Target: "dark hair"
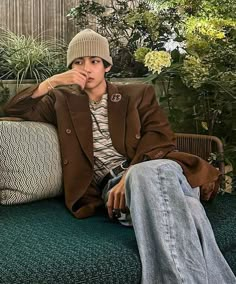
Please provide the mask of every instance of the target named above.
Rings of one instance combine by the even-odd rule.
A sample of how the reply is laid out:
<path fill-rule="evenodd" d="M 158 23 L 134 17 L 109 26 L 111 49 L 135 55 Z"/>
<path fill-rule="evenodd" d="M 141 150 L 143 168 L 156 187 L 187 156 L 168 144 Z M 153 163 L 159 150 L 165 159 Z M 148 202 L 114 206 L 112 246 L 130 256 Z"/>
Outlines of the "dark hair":
<path fill-rule="evenodd" d="M 107 60 L 102 59 L 103 64 L 106 69 L 108 67 L 112 65 L 106 61 Z M 72 67 L 73 61 L 68 67 L 70 70 Z"/>
<path fill-rule="evenodd" d="M 112 65 L 106 61 L 107 60 L 102 59 L 104 67 L 106 68 L 110 66 Z"/>

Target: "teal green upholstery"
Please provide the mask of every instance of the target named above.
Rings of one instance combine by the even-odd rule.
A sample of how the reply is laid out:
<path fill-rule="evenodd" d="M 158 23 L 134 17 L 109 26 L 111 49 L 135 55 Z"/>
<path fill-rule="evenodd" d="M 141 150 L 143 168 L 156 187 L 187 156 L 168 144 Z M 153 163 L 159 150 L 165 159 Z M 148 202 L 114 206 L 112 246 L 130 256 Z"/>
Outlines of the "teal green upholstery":
<path fill-rule="evenodd" d="M 212 203 L 208 203 L 204 204 L 205 209 L 212 226 L 217 242 L 227 261 L 231 267 L 236 276 L 236 195 L 225 194 L 222 196 L 218 196 Z"/>
<path fill-rule="evenodd" d="M 79 220 L 73 217 L 65 207 L 62 201 L 57 199 L 51 199 L 24 205 L 16 205 L 7 207 L 1 206 L 0 209 L 0 282 L 2 284 L 32 284 L 55 283 L 59 284 L 82 283 L 90 284 L 101 283 L 138 283 L 141 276 L 141 267 L 134 233 L 132 228 L 127 228 L 115 223 L 111 222 L 101 214 L 97 216 L 83 220 Z"/>
<path fill-rule="evenodd" d="M 67 211 L 61 199 L 51 199 L 23 205 L 0 206 L 0 284 L 28 284 L 61 283 L 65 284 L 76 283 L 96 284 L 101 283 L 117 283 L 132 284 L 140 282 L 141 272 L 141 266 L 133 229 L 124 227 L 119 224 L 111 222 L 101 211 L 97 216 L 82 220 L 77 220 Z M 223 195 L 217 198 L 213 203 L 205 205 L 206 210 L 214 229 L 219 245 L 232 268 L 236 273 L 236 228 L 235 224 L 236 208 L 236 196 Z"/>

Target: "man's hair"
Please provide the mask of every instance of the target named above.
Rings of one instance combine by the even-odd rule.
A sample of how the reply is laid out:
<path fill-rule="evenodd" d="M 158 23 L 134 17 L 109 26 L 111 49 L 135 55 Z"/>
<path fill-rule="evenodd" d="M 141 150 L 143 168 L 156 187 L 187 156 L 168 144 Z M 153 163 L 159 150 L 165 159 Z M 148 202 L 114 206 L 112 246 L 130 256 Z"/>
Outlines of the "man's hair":
<path fill-rule="evenodd" d="M 104 67 L 106 68 L 110 66 L 112 65 L 106 61 L 107 60 L 102 59 Z"/>

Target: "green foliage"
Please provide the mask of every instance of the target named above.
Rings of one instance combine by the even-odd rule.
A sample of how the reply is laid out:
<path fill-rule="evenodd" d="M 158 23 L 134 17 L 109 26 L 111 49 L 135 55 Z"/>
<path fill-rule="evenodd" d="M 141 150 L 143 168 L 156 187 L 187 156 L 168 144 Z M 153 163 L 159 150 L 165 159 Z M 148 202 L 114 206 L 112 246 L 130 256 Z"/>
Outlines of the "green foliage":
<path fill-rule="evenodd" d="M 146 71 L 142 64 L 135 62 L 133 54 L 137 47 L 137 43 L 140 37 L 135 30 L 131 29 L 130 25 L 127 20 L 127 16 L 132 10 L 134 8 L 139 6 L 139 1 L 126 1 L 122 0 L 116 1 L 112 1 L 107 5 L 100 4 L 94 1 L 86 0 L 81 0 L 79 5 L 69 11 L 68 17 L 76 21 L 76 24 L 80 29 L 89 28 L 95 29 L 109 40 L 111 52 L 114 64 L 110 73 L 109 71 L 109 76 L 118 76 L 129 77 L 138 76 L 143 75 Z"/>
<path fill-rule="evenodd" d="M 31 36 L 18 35 L 8 30 L 0 29 L 0 35 L 1 39 L 0 44 L 0 54 L 1 62 L 0 75 L 0 79 L 16 79 L 19 85 L 24 79 L 33 79 L 37 81 L 40 81 L 45 79 L 56 73 L 60 70 L 61 71 L 63 64 L 65 67 L 65 48 L 63 44 L 58 42 L 53 41 L 42 41 L 38 38 L 35 38 Z"/>
<path fill-rule="evenodd" d="M 142 47 L 138 49 L 137 49 L 134 54 L 135 60 L 139 62 L 144 63 L 144 60 L 147 53 L 151 51 L 151 49 L 146 47 Z"/>
<path fill-rule="evenodd" d="M 167 21 L 165 20 L 171 16 L 167 13 L 163 13 L 159 15 L 154 11 L 150 10 L 150 6 L 144 1 L 128 1 L 124 0 L 114 1 L 111 0 L 108 5 L 103 5 L 94 1 L 86 0 L 81 0 L 80 4 L 76 7 L 71 9 L 68 15 L 69 18 L 75 20 L 80 29 L 89 28 L 95 29 L 109 40 L 111 51 L 113 58 L 114 64 L 109 75 L 111 76 L 134 77 L 146 75 L 148 69 L 134 59 L 134 53 L 136 49 L 144 45 L 148 48 L 156 48 L 161 49 L 172 32 L 171 31 L 171 27 Z"/>
<path fill-rule="evenodd" d="M 128 12 L 131 11 L 130 4 L 137 5 L 131 1 L 118 1 L 117 0 L 115 4 L 112 0 L 109 5 L 100 4 L 92 0 L 81 0 L 79 5 L 75 8 L 71 8 L 67 16 L 71 19 L 75 20 L 77 25 L 81 30 L 85 28 L 94 28 L 100 31 L 99 33 L 108 38 L 111 48 L 112 54 L 114 57 L 114 51 L 116 54 L 116 49 L 127 45 L 127 43 L 130 39 L 130 35 L 132 38 L 132 32 L 129 31 L 129 27 L 126 18 Z M 109 12 L 106 12 L 108 8 Z"/>
<path fill-rule="evenodd" d="M 236 173 L 236 23 L 235 19 L 236 9 L 236 1 L 228 0 L 221 1 L 217 0 L 198 0 L 194 1 L 186 0 L 171 0 L 155 1 L 151 1 L 155 8 L 157 15 L 172 9 L 172 15 L 176 14 L 174 22 L 172 17 L 168 19 L 169 25 L 172 26 L 173 36 L 173 40 L 181 43 L 182 53 L 178 48 L 172 51 L 172 65 L 164 72 L 149 77 L 156 85 L 164 82 L 165 87 L 160 98 L 161 103 L 169 113 L 169 118 L 176 131 L 186 132 L 190 131 L 193 132 L 218 136 L 224 141 L 225 147 L 226 161 L 232 164 Z M 173 68 L 178 61 L 178 68 Z"/>
<path fill-rule="evenodd" d="M 171 8 L 175 8 L 179 12 L 186 15 L 190 16 L 192 15 L 198 17 L 225 17 L 234 19 L 235 18 L 236 10 L 236 4 L 234 0 L 150 0 L 147 2 L 154 4 L 157 9 Z"/>
<path fill-rule="evenodd" d="M 186 57 L 183 63 L 182 72 L 182 78 L 185 84 L 189 87 L 197 88 L 201 87 L 204 83 L 208 81 L 210 70 L 213 67 L 209 64 L 203 63 L 201 59 L 201 58 L 194 56 L 186 56 Z"/>
<path fill-rule="evenodd" d="M 130 27 L 131 27 L 137 32 L 141 32 L 147 37 L 143 40 L 150 46 L 151 45 L 155 45 L 159 37 L 159 28 L 161 23 L 159 18 L 158 18 L 156 13 L 153 11 L 145 10 L 149 7 L 140 6 L 142 7 L 138 7 L 129 13 L 126 19 Z"/>

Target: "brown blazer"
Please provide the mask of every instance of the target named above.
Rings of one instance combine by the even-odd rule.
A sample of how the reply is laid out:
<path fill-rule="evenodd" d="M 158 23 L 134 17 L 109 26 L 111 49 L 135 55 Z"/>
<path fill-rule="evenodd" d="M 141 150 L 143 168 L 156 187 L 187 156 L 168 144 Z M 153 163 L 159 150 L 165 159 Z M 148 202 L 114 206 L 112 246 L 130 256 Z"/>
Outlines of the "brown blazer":
<path fill-rule="evenodd" d="M 25 90 L 17 95 L 6 105 L 5 110 L 8 115 L 20 117 L 27 120 L 47 122 L 57 126 L 60 143 L 63 166 L 64 188 L 66 205 L 73 214 L 78 218 L 88 217 L 94 213 L 95 208 L 103 204 L 99 194 L 92 182 L 93 176 L 93 150 L 92 121 L 89 106 L 88 96 L 75 86 L 64 86 L 54 89 L 46 95 L 36 99 L 32 99 L 31 95 L 38 85 L 36 85 Z M 152 86 L 143 84 L 137 85 L 116 85 L 107 83 L 108 101 L 108 107 L 109 129 L 113 145 L 117 151 L 126 157 L 131 161 L 131 165 L 137 163 L 141 162 L 146 159 L 153 159 L 168 158 L 176 161 L 182 166 L 184 173 L 192 187 L 200 186 L 207 183 L 219 180 L 220 173 L 216 169 L 200 158 L 186 153 L 176 151 L 175 136 L 170 127 L 166 117 L 157 103 L 154 90 Z M 216 185 L 214 192 L 218 189 Z"/>

